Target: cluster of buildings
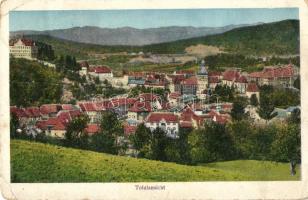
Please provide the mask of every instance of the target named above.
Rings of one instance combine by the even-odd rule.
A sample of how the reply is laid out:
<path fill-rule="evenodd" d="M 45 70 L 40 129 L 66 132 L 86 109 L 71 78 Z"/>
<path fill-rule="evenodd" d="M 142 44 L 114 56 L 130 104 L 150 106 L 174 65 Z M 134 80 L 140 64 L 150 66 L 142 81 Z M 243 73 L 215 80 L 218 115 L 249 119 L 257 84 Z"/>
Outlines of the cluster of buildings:
<path fill-rule="evenodd" d="M 143 93 L 133 98 L 121 97 L 92 101 L 79 101 L 76 105 L 64 104 L 51 104 L 38 107 L 21 108 L 11 107 L 11 112 L 17 116 L 22 124 L 30 134 L 36 134 L 43 131 L 47 134 L 54 137 L 64 138 L 67 124 L 76 117 L 82 114 L 89 116 L 90 121 L 85 131 L 90 135 L 97 133 L 101 128 L 99 124 L 103 113 L 107 111 L 116 112 L 118 117 L 123 123 L 124 134 L 129 135 L 135 132 L 139 124 L 144 123 L 146 127 L 154 130 L 158 127 L 165 131 L 169 137 L 176 138 L 181 128 L 200 128 L 205 122 L 210 121 L 217 123 L 224 124 L 231 120 L 230 114 L 232 107 L 232 102 L 218 102 L 211 104 L 207 101 L 210 96 L 217 85 L 226 85 L 235 89 L 239 95 L 250 97 L 254 94 L 259 98 L 259 86 L 267 84 L 277 86 L 288 87 L 292 86 L 294 81 L 299 75 L 295 68 L 291 65 L 264 68 L 261 72 L 246 73 L 233 69 L 229 69 L 223 72 L 208 72 L 203 61 L 198 72 L 188 71 L 177 71 L 171 74 L 156 73 L 148 72 L 130 73 L 122 77 L 114 77 L 111 69 L 105 66 L 90 66 L 85 62 L 81 63 L 80 75 L 98 77 L 101 81 L 108 80 L 112 83 L 116 80 L 121 80 L 121 84 L 129 88 L 140 86 L 165 89 L 166 92 L 162 97 L 154 93 Z"/>
<path fill-rule="evenodd" d="M 168 136 L 176 138 L 180 128 L 199 128 L 206 121 L 212 121 L 223 124 L 230 120 L 229 113 L 233 105 L 229 103 L 225 103 L 219 104 L 219 111 L 216 104 L 212 104 L 208 106 L 207 110 L 204 109 L 201 102 L 187 104 L 177 111 L 171 111 L 172 107 L 167 101 L 154 94 L 148 93 L 144 93 L 135 98 L 119 98 L 109 99 L 102 101 L 90 102 L 80 101 L 76 105 L 66 104 L 46 104 L 39 107 L 34 107 L 20 108 L 13 105 L 10 109 L 11 113 L 15 115 L 19 119 L 20 125 L 27 134 L 34 135 L 43 132 L 51 137 L 64 138 L 67 126 L 71 120 L 83 114 L 87 115 L 90 120 L 85 132 L 92 136 L 100 130 L 100 121 L 104 112 L 109 111 L 116 112 L 118 117 L 123 123 L 124 135 L 133 134 L 136 130 L 138 125 L 143 123 L 153 131 L 157 126 L 164 130 Z"/>
<path fill-rule="evenodd" d="M 37 107 L 20 108 L 12 106 L 10 111 L 16 115 L 28 134 L 36 134 L 44 131 L 47 134 L 53 137 L 64 138 L 66 127 L 71 120 L 82 114 L 89 116 L 90 121 L 85 131 L 90 135 L 97 133 L 101 128 L 99 124 L 102 114 L 107 111 L 111 111 L 116 112 L 118 117 L 123 123 L 124 133 L 127 135 L 135 132 L 139 124 L 143 123 L 153 131 L 158 127 L 165 131 L 168 136 L 174 138 L 178 137 L 178 133 L 181 128 L 198 128 L 208 121 L 224 124 L 231 120 L 230 114 L 232 107 L 232 102 L 218 102 L 211 104 L 207 101 L 215 89 L 219 85 L 225 85 L 234 88 L 239 95 L 250 97 L 255 94 L 259 100 L 259 87 L 263 85 L 270 85 L 282 87 L 292 87 L 295 79 L 299 77 L 298 69 L 290 64 L 282 66 L 272 66 L 266 67 L 260 72 L 247 73 L 236 69 L 228 69 L 223 72 L 208 72 L 204 61 L 201 62 L 198 72 L 187 70 L 176 71 L 170 74 L 149 72 L 131 72 L 120 77 L 115 77 L 111 69 L 106 66 L 91 66 L 85 61 L 80 63 L 81 69 L 78 73 L 82 76 L 98 78 L 101 81 L 107 80 L 115 87 L 120 87 L 129 89 L 138 86 L 149 88 L 157 88 L 162 89 L 167 92 L 163 96 L 159 96 L 153 92 L 141 94 L 134 98 L 120 97 L 94 101 L 79 101 L 76 105 L 66 104 L 50 104 Z M 38 49 L 33 41 L 22 38 L 10 41 L 10 54 L 15 57 L 31 59 L 36 58 Z M 278 110 L 279 114 L 284 111 Z"/>

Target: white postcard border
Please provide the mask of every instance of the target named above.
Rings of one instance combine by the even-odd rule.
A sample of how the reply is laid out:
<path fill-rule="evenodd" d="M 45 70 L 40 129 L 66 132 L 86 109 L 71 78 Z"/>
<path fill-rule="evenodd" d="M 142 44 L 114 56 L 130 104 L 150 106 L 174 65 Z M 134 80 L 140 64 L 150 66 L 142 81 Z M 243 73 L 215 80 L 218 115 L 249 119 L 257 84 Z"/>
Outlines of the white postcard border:
<path fill-rule="evenodd" d="M 0 49 L 1 49 L 0 60 L 0 134 L 1 144 L 0 148 L 1 156 L 1 188 L 3 196 L 8 199 L 117 199 L 293 199 L 308 198 L 308 138 L 307 134 L 308 126 L 308 89 L 308 51 L 308 7 L 303 0 L 296 1 L 292 0 L 217 0 L 213 1 L 207 0 L 167 0 L 105 0 L 101 1 L 97 0 L 53 0 L 55 1 L 41 0 L 22 1 L 16 0 L 1 0 Z M 9 111 L 9 58 L 8 42 L 9 34 L 8 11 L 13 10 L 70 10 L 75 9 L 84 10 L 91 9 L 95 10 L 104 9 L 145 9 L 200 8 L 277 8 L 280 7 L 299 7 L 300 24 L 301 82 L 302 137 L 302 160 L 301 181 L 267 181 L 261 182 L 253 181 L 247 182 L 243 181 L 237 182 L 185 182 L 167 183 L 163 182 L 139 183 L 55 183 L 37 184 L 33 183 L 25 184 L 10 184 Z M 161 185 L 165 186 L 165 190 L 136 190 L 136 185 L 147 185 L 152 186 Z"/>

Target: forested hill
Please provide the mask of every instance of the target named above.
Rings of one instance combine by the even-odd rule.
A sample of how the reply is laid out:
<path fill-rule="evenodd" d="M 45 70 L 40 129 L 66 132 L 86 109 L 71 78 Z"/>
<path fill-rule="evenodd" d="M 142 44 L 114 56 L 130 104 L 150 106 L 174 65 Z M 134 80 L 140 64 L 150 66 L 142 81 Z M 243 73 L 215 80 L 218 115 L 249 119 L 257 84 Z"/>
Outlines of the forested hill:
<path fill-rule="evenodd" d="M 157 45 L 152 45 L 143 47 L 148 51 L 151 50 L 154 52 L 168 53 L 171 52 L 183 52 L 185 48 L 192 45 L 201 44 L 211 45 L 220 47 L 224 49 L 224 51 L 229 52 L 244 54 L 255 55 L 270 55 L 274 54 L 278 55 L 297 54 L 299 53 L 299 20 L 286 20 L 279 22 L 264 24 L 253 26 L 234 29 L 225 33 L 221 34 L 184 40 L 168 43 L 164 43 Z"/>
<path fill-rule="evenodd" d="M 86 57 L 89 52 L 96 53 L 132 52 L 141 52 L 139 51 L 155 53 L 185 53 L 185 48 L 192 45 L 201 44 L 210 45 L 219 47 L 226 52 L 237 53 L 248 55 L 254 55 L 258 56 L 269 55 L 293 55 L 299 53 L 299 20 L 285 20 L 278 22 L 270 23 L 247 27 L 237 28 L 227 32 L 220 34 L 175 41 L 176 42 L 171 42 L 141 46 L 107 46 L 79 43 L 54 38 L 50 36 L 38 35 L 26 36 L 38 41 L 40 41 L 52 45 L 58 55 L 64 52 L 68 52 L 74 55 L 78 58 Z"/>
<path fill-rule="evenodd" d="M 10 58 L 10 104 L 18 106 L 29 106 L 33 105 L 37 106 L 46 103 L 59 103 L 62 95 L 62 75 L 54 70 L 50 68 L 44 66 L 34 61 L 30 61 L 25 59 L 18 59 Z"/>

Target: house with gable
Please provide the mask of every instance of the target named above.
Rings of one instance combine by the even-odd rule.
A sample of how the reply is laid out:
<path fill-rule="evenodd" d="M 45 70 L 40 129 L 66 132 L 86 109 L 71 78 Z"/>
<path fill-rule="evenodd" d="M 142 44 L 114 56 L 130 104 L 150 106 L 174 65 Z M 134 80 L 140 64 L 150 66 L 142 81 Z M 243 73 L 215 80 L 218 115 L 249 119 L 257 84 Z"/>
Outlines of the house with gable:
<path fill-rule="evenodd" d="M 248 98 L 252 98 L 251 97 L 254 93 L 259 101 L 260 98 L 259 89 L 256 83 L 252 82 L 248 84 L 246 91 L 246 93 L 245 93 Z"/>
<path fill-rule="evenodd" d="M 204 118 L 195 114 L 195 113 L 190 106 L 187 106 L 182 112 L 180 115 L 180 127 L 183 128 L 198 128 L 202 126 L 204 121 Z"/>
<path fill-rule="evenodd" d="M 223 76 L 222 79 L 222 84 L 226 85 L 230 87 L 234 86 L 235 81 L 239 79 L 241 75 L 240 74 L 237 70 L 231 69 L 224 71 L 222 75 Z"/>
<path fill-rule="evenodd" d="M 113 78 L 113 73 L 111 69 L 109 67 L 105 66 L 96 66 L 94 67 L 90 67 L 89 69 L 89 73 L 88 71 L 89 75 L 90 75 L 94 77 L 98 77 L 100 81 L 103 81 L 110 78 Z"/>
<path fill-rule="evenodd" d="M 178 138 L 179 126 L 179 121 L 178 116 L 172 113 L 168 112 L 153 112 L 149 114 L 145 120 L 145 126 L 149 128 L 152 132 L 153 131 L 157 128 L 159 128 L 163 130 L 166 134 L 169 137 L 174 138 Z"/>
<path fill-rule="evenodd" d="M 40 121 L 39 120 L 36 124 L 36 127 L 43 131 L 45 131 L 45 133 L 47 136 L 54 137 L 58 138 L 63 139 L 65 138 L 66 126 L 59 118 L 55 117 L 46 120 Z"/>
<path fill-rule="evenodd" d="M 294 66 L 290 64 L 289 65 L 281 66 L 268 66 L 264 68 L 261 72 L 253 72 L 248 75 L 249 80 L 254 82 L 258 84 L 259 86 L 266 85 L 279 86 L 288 87 L 292 87 L 294 82 L 299 75 L 298 71 L 295 66 Z"/>

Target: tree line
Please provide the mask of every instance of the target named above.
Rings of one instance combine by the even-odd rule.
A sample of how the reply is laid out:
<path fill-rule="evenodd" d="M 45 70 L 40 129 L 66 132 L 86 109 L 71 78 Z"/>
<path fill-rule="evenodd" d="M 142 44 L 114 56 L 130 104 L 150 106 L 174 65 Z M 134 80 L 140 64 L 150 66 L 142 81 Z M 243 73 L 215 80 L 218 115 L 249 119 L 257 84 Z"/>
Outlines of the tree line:
<path fill-rule="evenodd" d="M 43 66 L 38 63 L 24 59 L 20 59 L 10 58 L 10 99 L 11 105 L 21 106 L 25 107 L 29 106 L 45 104 L 50 103 L 59 103 L 62 95 L 62 75 L 54 70 L 50 68 Z"/>
<path fill-rule="evenodd" d="M 11 138 L 30 138 L 37 141 L 71 147 L 118 155 L 125 155 L 129 147 L 133 147 L 134 151 L 131 155 L 140 158 L 180 163 L 183 164 L 196 165 L 204 163 L 242 159 L 265 160 L 284 162 L 300 162 L 300 148 L 301 144 L 300 127 L 300 114 L 299 110 L 295 110 L 285 123 L 275 123 L 260 125 L 256 125 L 249 119 L 234 120 L 226 124 L 220 124 L 212 122 L 204 123 L 203 127 L 197 129 L 181 128 L 178 135 L 179 137 L 175 139 L 166 136 L 165 132 L 159 128 L 152 131 L 143 124 L 138 125 L 136 132 L 129 136 L 124 136 L 122 123 L 114 112 L 108 111 L 103 114 L 100 123 L 100 129 L 98 133 L 93 135 L 88 135 L 85 130 L 89 121 L 88 116 L 82 115 L 72 120 L 67 126 L 67 130 L 65 136 L 62 140 L 51 138 L 42 133 L 33 138 L 22 133 L 21 134 L 15 133 L 18 126 L 18 119 L 13 115 L 11 118 Z"/>
<path fill-rule="evenodd" d="M 205 123 L 201 129 L 181 129 L 179 135 L 179 139 L 172 139 L 167 137 L 162 130 L 158 128 L 152 132 L 142 124 L 138 126 L 136 133 L 131 136 L 131 141 L 136 149 L 138 157 L 150 159 L 194 165 L 204 163 L 242 159 L 265 160 L 284 162 L 292 162 L 290 161 L 300 162 L 300 127 L 299 123 L 290 119 L 289 123 L 274 124 L 270 124 L 262 126 L 256 126 L 248 120 L 244 120 L 234 121 L 226 125 L 214 123 Z"/>
<path fill-rule="evenodd" d="M 264 61 L 262 57 L 251 57 L 240 54 L 232 54 L 220 53 L 222 54 L 208 56 L 204 58 L 206 63 L 210 70 L 220 71 L 224 71 L 225 69 L 232 68 L 239 68 L 247 72 L 260 71 L 265 67 L 263 66 L 268 66 L 284 64 L 289 64 L 291 63 L 299 67 L 300 65 L 300 58 L 299 56 L 288 58 L 283 58 L 275 56 L 267 58 Z"/>

